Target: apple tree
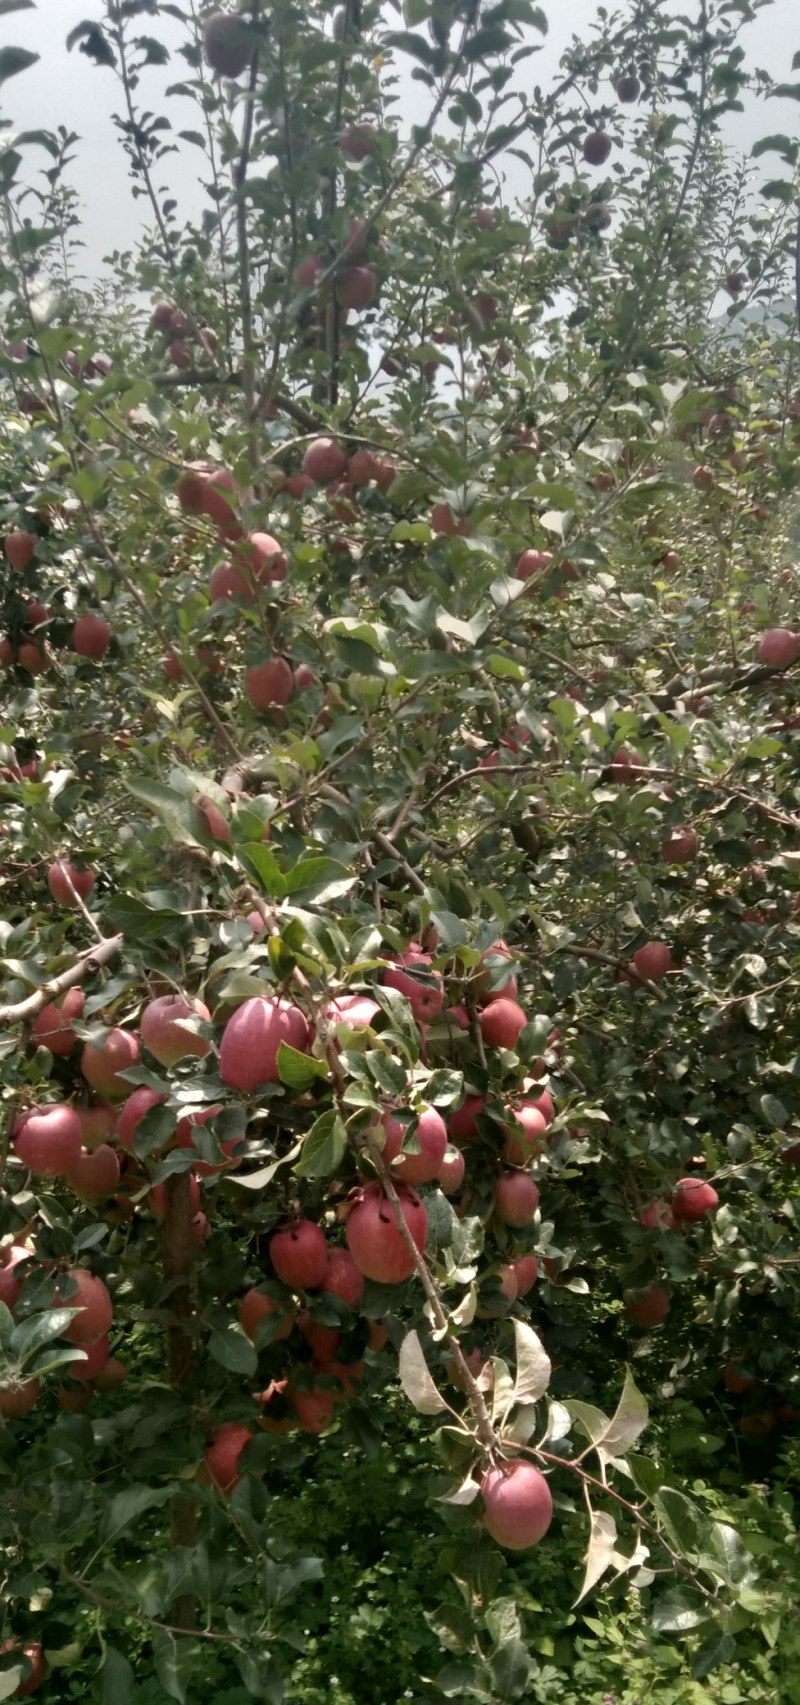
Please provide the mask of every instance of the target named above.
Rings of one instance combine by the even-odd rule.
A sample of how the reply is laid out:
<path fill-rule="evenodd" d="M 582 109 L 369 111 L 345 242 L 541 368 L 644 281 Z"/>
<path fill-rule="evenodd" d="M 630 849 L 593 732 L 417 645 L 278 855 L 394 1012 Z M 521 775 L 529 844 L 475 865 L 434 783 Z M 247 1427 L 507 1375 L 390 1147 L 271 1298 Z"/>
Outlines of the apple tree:
<path fill-rule="evenodd" d="M 67 39 L 88 61 L 127 159 L 138 237 L 88 292 L 77 273 L 73 137 L 62 128 L 4 132 L 2 288 L 2 1097 L 0 1318 L 5 1631 L 0 1697 L 59 1688 L 82 1663 L 96 1698 L 125 1705 L 156 1675 L 166 1698 L 196 1699 L 210 1651 L 252 1698 L 291 1698 L 292 1655 L 321 1566 L 274 1517 L 269 1475 L 291 1437 L 327 1433 L 376 1454 L 393 1387 L 439 1425 L 439 1506 L 457 1558 L 441 1674 L 421 1680 L 418 1698 L 522 1699 L 533 1670 L 506 1563 L 580 1525 L 589 1539 L 580 1599 L 611 1578 L 633 1583 L 659 1631 L 689 1636 L 697 1676 L 736 1655 L 736 1636 L 763 1614 L 755 1563 L 732 1527 L 708 1519 L 641 1436 L 669 1413 L 702 1438 L 721 1411 L 739 1450 L 767 1450 L 800 1416 L 796 1363 L 800 1090 L 795 1014 L 800 888 L 795 536 L 800 422 L 793 278 L 796 141 L 768 133 L 742 165 L 723 141 L 727 114 L 776 92 L 748 56 L 749 3 L 701 0 L 692 19 L 637 0 L 571 43 L 551 84 L 536 82 L 547 11 L 526 1 L 407 0 L 401 15 L 362 0 L 341 7 L 100 0 Z M 178 152 L 199 162 L 203 211 L 183 217 L 168 181 Z M 0 63 L 10 113 L 32 55 L 7 45 Z M 148 80 L 169 65 L 165 112 Z"/>

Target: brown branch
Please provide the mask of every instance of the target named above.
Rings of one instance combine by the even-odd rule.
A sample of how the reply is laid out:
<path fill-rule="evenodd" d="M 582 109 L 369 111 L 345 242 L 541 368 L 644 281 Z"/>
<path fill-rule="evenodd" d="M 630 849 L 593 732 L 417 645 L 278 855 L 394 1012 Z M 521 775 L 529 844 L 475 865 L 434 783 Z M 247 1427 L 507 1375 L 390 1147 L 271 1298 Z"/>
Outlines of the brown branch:
<path fill-rule="evenodd" d="M 31 995 L 16 1003 L 0 1006 L 0 1024 L 8 1024 L 25 1021 L 35 1016 L 47 1002 L 56 1000 L 71 988 L 77 986 L 107 963 L 123 948 L 123 935 L 119 934 L 105 939 L 85 951 L 66 971 L 51 979 Z"/>

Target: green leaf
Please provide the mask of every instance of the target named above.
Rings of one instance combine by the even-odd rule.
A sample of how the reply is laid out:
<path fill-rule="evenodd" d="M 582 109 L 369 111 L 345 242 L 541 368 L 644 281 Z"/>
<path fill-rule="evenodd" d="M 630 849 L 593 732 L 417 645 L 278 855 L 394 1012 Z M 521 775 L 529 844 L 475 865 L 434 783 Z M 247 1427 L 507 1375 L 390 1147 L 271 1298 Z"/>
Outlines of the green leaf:
<path fill-rule="evenodd" d="M 515 1318 L 513 1322 L 515 1343 L 516 1373 L 513 1395 L 513 1403 L 528 1404 L 537 1402 L 547 1390 L 552 1369 L 550 1359 L 535 1331 L 525 1322 Z"/>
<path fill-rule="evenodd" d="M 67 1329 L 77 1310 L 69 1307 L 62 1307 L 35 1314 L 22 1321 L 14 1330 L 9 1346 L 12 1353 L 22 1361 L 29 1358 L 44 1345 L 61 1336 Z"/>
<path fill-rule="evenodd" d="M 597 1441 L 598 1453 L 607 1459 L 623 1456 L 644 1430 L 648 1421 L 648 1409 L 647 1402 L 636 1386 L 628 1368 L 623 1390 L 616 1410 L 601 1441 Z"/>
<path fill-rule="evenodd" d="M 269 898 L 275 900 L 282 900 L 288 892 L 287 880 L 270 848 L 259 842 L 242 844 L 236 851 L 255 877 L 260 887 Z"/>
<path fill-rule="evenodd" d="M 660 1489 L 653 1501 L 655 1509 L 676 1549 L 686 1558 L 693 1558 L 704 1548 L 709 1536 L 709 1525 L 703 1513 L 688 1497 L 673 1488 L 664 1486 Z"/>
<path fill-rule="evenodd" d="M 161 1507 L 170 1500 L 172 1493 L 170 1488 L 158 1488 L 143 1486 L 137 1486 L 119 1492 L 111 1500 L 107 1508 L 103 1523 L 104 1540 L 109 1541 L 137 1520 L 148 1509 Z"/>
<path fill-rule="evenodd" d="M 225 1332 L 212 1331 L 209 1337 L 209 1349 L 211 1357 L 221 1366 L 231 1372 L 249 1379 L 253 1377 L 257 1371 L 258 1359 L 256 1351 L 252 1342 L 235 1323 L 231 1322 L 229 1329 Z"/>
<path fill-rule="evenodd" d="M 286 895 L 301 905 L 325 902 L 340 898 L 351 890 L 357 878 L 335 859 L 320 856 L 306 858 L 299 861 L 286 876 Z"/>
<path fill-rule="evenodd" d="M 301 1157 L 294 1168 L 295 1175 L 311 1178 L 324 1178 L 330 1176 L 340 1164 L 347 1148 L 347 1134 L 343 1121 L 337 1111 L 331 1109 L 322 1114 L 314 1123 L 303 1142 Z"/>
<path fill-rule="evenodd" d="M 676 1588 L 666 1593 L 654 1606 L 652 1620 L 654 1630 L 658 1633 L 676 1632 L 687 1633 L 700 1626 L 709 1619 L 710 1612 L 706 1602 L 701 1598 L 700 1594 L 684 1588 Z"/>
<path fill-rule="evenodd" d="M 416 1410 L 423 1414 L 432 1415 L 447 1409 L 447 1403 L 437 1389 L 429 1371 L 417 1332 L 411 1330 L 404 1339 L 399 1353 L 399 1376 L 406 1395 Z"/>
<path fill-rule="evenodd" d="M 135 1680 L 133 1671 L 127 1659 L 115 1648 L 106 1646 L 100 1676 L 99 1705 L 133 1705 Z"/>
<path fill-rule="evenodd" d="M 723 1664 L 730 1664 L 735 1656 L 737 1648 L 735 1639 L 730 1633 L 718 1630 L 700 1647 L 692 1666 L 692 1675 L 699 1680 Z"/>
<path fill-rule="evenodd" d="M 0 49 L 0 84 L 28 68 L 40 59 L 40 55 L 22 48 L 10 46 Z M 15 243 L 20 233 L 15 233 Z"/>
<path fill-rule="evenodd" d="M 328 1078 L 330 1074 L 327 1065 L 322 1061 L 300 1051 L 282 1042 L 278 1048 L 277 1061 L 280 1082 L 292 1089 L 304 1089 L 316 1080 Z"/>
<path fill-rule="evenodd" d="M 175 1700 L 178 1705 L 186 1705 L 187 1689 L 195 1671 L 198 1652 L 197 1643 L 186 1639 L 176 1640 L 172 1634 L 159 1628 L 152 1628 L 151 1639 L 154 1662 L 159 1681 L 170 1699 Z"/>
<path fill-rule="evenodd" d="M 21 1658 L 8 1669 L 4 1669 L 0 1675 L 0 1702 L 18 1696 L 18 1689 L 23 1680 L 23 1662 Z"/>

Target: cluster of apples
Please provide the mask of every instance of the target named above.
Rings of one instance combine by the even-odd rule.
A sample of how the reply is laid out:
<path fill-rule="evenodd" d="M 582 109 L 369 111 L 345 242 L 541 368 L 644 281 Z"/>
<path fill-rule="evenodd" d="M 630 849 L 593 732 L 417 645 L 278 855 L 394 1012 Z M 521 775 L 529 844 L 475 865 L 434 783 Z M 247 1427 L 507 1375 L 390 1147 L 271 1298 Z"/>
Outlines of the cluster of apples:
<path fill-rule="evenodd" d="M 715 1213 L 719 1205 L 718 1193 L 709 1181 L 696 1174 L 678 1179 L 670 1198 L 655 1201 L 643 1209 L 639 1216 L 639 1223 L 648 1230 L 670 1231 L 679 1225 L 697 1224 Z M 655 1281 L 647 1286 L 625 1291 L 623 1299 L 626 1311 L 635 1325 L 647 1329 L 661 1325 L 669 1313 L 671 1298 L 666 1288 Z"/>
<path fill-rule="evenodd" d="M 29 598 L 26 604 L 24 624 L 15 641 L 8 635 L 0 638 L 0 663 L 7 668 L 16 666 L 30 674 L 41 674 L 53 666 L 55 656 L 42 631 L 50 619 L 50 611 L 36 598 Z M 77 656 L 98 661 L 104 658 L 112 638 L 112 627 L 102 616 L 90 612 L 76 618 L 72 630 L 72 647 Z M 22 574 L 36 559 L 37 535 L 24 528 L 18 528 L 5 536 L 3 543 L 4 556 L 14 570 Z"/>
<path fill-rule="evenodd" d="M 218 347 L 217 335 L 211 327 L 198 325 L 192 316 L 172 302 L 160 301 L 153 309 L 150 322 L 151 329 L 159 335 L 166 356 L 175 367 L 182 370 L 192 368 L 198 355 L 212 361 Z"/>

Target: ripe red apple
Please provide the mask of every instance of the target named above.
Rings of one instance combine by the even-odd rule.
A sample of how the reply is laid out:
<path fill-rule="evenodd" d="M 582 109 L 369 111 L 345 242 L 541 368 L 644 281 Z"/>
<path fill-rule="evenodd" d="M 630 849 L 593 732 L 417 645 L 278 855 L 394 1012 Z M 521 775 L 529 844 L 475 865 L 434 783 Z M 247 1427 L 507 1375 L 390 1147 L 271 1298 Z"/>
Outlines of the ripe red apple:
<path fill-rule="evenodd" d="M 439 1168 L 438 1180 L 444 1195 L 449 1197 L 457 1194 L 460 1189 L 464 1179 L 466 1162 L 463 1154 L 457 1147 L 451 1147 L 446 1149 Z"/>
<path fill-rule="evenodd" d="M 116 1125 L 116 1138 L 129 1154 L 133 1154 L 134 1150 L 133 1144 L 134 1134 L 139 1124 L 151 1108 L 164 1102 L 166 1097 L 150 1088 L 142 1086 L 130 1093 L 118 1115 Z"/>
<path fill-rule="evenodd" d="M 113 1194 L 119 1182 L 120 1166 L 117 1154 L 108 1144 L 100 1144 L 92 1151 L 84 1151 L 66 1173 L 67 1180 L 79 1199 L 89 1203 L 107 1198 Z"/>
<path fill-rule="evenodd" d="M 543 1538 L 551 1523 L 553 1510 L 551 1493 L 546 1479 L 533 1464 L 518 1459 L 499 1467 L 492 1468 L 482 1477 L 481 1490 L 485 1510 L 484 1523 L 491 1536 L 500 1544 L 510 1549 L 519 1550 L 535 1545 Z"/>
<path fill-rule="evenodd" d="M 648 942 L 638 949 L 633 956 L 632 963 L 639 976 L 650 981 L 660 980 L 671 970 L 673 965 L 671 948 L 667 944 L 655 942 Z"/>
<path fill-rule="evenodd" d="M 8 668 L 12 666 L 15 660 L 16 654 L 15 648 L 8 636 L 3 636 L 0 640 L 0 662 L 4 667 Z"/>
<path fill-rule="evenodd" d="M 494 224 L 495 210 L 492 206 L 482 206 L 475 211 L 474 218 L 474 223 L 478 230 L 484 231 L 491 228 Z"/>
<path fill-rule="evenodd" d="M 616 750 L 609 764 L 609 776 L 612 781 L 628 784 L 634 783 L 641 778 L 636 773 L 644 767 L 644 760 L 640 753 L 635 749 L 622 746 Z"/>
<path fill-rule="evenodd" d="M 634 1324 L 643 1328 L 651 1328 L 662 1324 L 669 1311 L 670 1299 L 666 1290 L 654 1282 L 646 1288 L 626 1291 L 624 1295 L 624 1303 L 626 1311 Z"/>
<path fill-rule="evenodd" d="M 73 627 L 73 648 L 77 654 L 98 661 L 105 657 L 112 635 L 111 625 L 100 617 L 91 614 L 78 618 Z"/>
<path fill-rule="evenodd" d="M 187 343 L 181 339 L 174 339 L 169 343 L 167 353 L 171 362 L 180 369 L 187 369 L 192 366 L 193 357 L 191 349 Z"/>
<path fill-rule="evenodd" d="M 764 633 L 759 643 L 758 652 L 758 659 L 777 668 L 786 668 L 795 662 L 800 651 L 800 635 L 791 630 L 776 627 Z"/>
<path fill-rule="evenodd" d="M 46 1047 L 55 1056 L 67 1056 L 78 1040 L 71 1026 L 73 1021 L 82 1017 L 86 999 L 81 989 L 73 988 L 66 992 L 60 1004 L 48 1003 L 39 1010 L 32 1028 L 32 1037 L 36 1044 Z"/>
<path fill-rule="evenodd" d="M 110 1357 L 96 1373 L 93 1382 L 96 1390 L 103 1391 L 116 1389 L 126 1382 L 128 1375 L 127 1366 L 118 1357 Z"/>
<path fill-rule="evenodd" d="M 719 1197 L 711 1184 L 699 1177 L 687 1177 L 678 1180 L 672 1199 L 672 1206 L 676 1219 L 684 1221 L 697 1221 L 716 1211 L 719 1204 Z"/>
<path fill-rule="evenodd" d="M 0 1415 L 14 1419 L 26 1417 L 32 1410 L 40 1394 L 40 1381 L 36 1378 L 29 1378 L 19 1384 L 0 1386 Z"/>
<path fill-rule="evenodd" d="M 351 485 L 356 486 L 366 485 L 371 482 L 377 482 L 379 467 L 378 458 L 372 451 L 366 448 L 360 448 L 353 453 L 347 465 L 347 477 Z"/>
<path fill-rule="evenodd" d="M 759 1383 L 757 1378 L 744 1374 L 739 1363 L 729 1362 L 722 1367 L 722 1376 L 725 1387 L 729 1392 L 739 1395 L 744 1394 L 757 1387 Z"/>
<path fill-rule="evenodd" d="M 726 288 L 731 295 L 735 297 L 739 295 L 746 287 L 748 280 L 747 274 L 742 271 L 733 270 L 727 274 L 725 281 Z"/>
<path fill-rule="evenodd" d="M 82 1146 L 80 1121 L 72 1108 L 65 1104 L 55 1103 L 45 1107 L 35 1108 L 19 1117 L 13 1127 L 15 1152 L 21 1163 L 37 1176 L 56 1177 L 69 1171 L 80 1159 Z"/>
<path fill-rule="evenodd" d="M 196 462 L 191 463 L 178 481 L 177 494 L 182 509 L 188 513 L 206 516 L 214 522 L 223 537 L 240 538 L 242 531 L 236 513 L 226 493 L 238 495 L 235 480 L 227 469 L 214 467 L 208 463 Z"/>
<path fill-rule="evenodd" d="M 296 499 L 302 498 L 306 492 L 311 490 L 317 482 L 306 473 L 302 472 L 295 472 L 287 477 L 283 489 L 287 496 Z"/>
<path fill-rule="evenodd" d="M 630 104 L 637 101 L 641 92 L 641 84 L 638 77 L 633 72 L 627 72 L 616 79 L 614 86 L 618 98 L 622 103 Z"/>
<path fill-rule="evenodd" d="M 75 893 L 85 902 L 94 890 L 95 882 L 94 872 L 88 867 L 79 870 L 68 860 L 61 859 L 50 865 L 47 876 L 47 883 L 52 898 L 59 904 L 65 907 L 72 907 L 76 906 Z"/>
<path fill-rule="evenodd" d="M 700 838 L 693 826 L 681 825 L 672 830 L 670 837 L 661 843 L 661 859 L 670 864 L 683 864 L 691 862 L 696 858 L 700 845 Z"/>
<path fill-rule="evenodd" d="M 440 502 L 434 505 L 431 514 L 431 529 L 439 535 L 468 537 L 471 532 L 471 524 L 468 516 L 464 515 L 456 516 L 448 504 Z"/>
<path fill-rule="evenodd" d="M 151 315 L 151 326 L 155 329 L 166 330 L 171 327 L 173 314 L 176 310 L 174 303 L 163 301 L 155 305 Z"/>
<path fill-rule="evenodd" d="M 206 63 L 215 74 L 231 79 L 236 79 L 249 67 L 253 56 L 254 45 L 247 21 L 242 17 L 219 12 L 208 17 L 203 29 L 203 49 Z"/>
<path fill-rule="evenodd" d="M 214 802 L 203 795 L 198 795 L 194 802 L 204 818 L 210 835 L 215 839 L 227 844 L 231 844 L 231 833 L 230 826 L 222 811 Z"/>
<path fill-rule="evenodd" d="M 264 713 L 278 706 L 285 706 L 292 699 L 295 684 L 292 668 L 285 658 L 276 656 L 263 663 L 249 667 L 245 674 L 245 693 L 250 703 L 256 711 Z"/>
<path fill-rule="evenodd" d="M 513 1110 L 517 1125 L 521 1127 L 521 1131 L 515 1126 L 507 1126 L 508 1133 L 503 1150 L 503 1158 L 515 1166 L 524 1166 L 528 1164 L 541 1153 L 548 1122 L 543 1109 L 532 1102 L 526 1101 Z"/>
<path fill-rule="evenodd" d="M 230 1495 L 242 1477 L 239 1471 L 239 1460 L 243 1451 L 254 1435 L 249 1428 L 236 1422 L 226 1422 L 216 1428 L 204 1453 L 204 1461 L 199 1478 L 206 1484 L 211 1485 L 225 1495 Z"/>
<path fill-rule="evenodd" d="M 346 1241 L 355 1264 L 366 1277 L 387 1284 L 401 1283 L 414 1272 L 414 1258 L 396 1225 L 391 1207 L 378 1182 L 365 1186 L 360 1198 L 349 1212 L 346 1224 Z M 427 1239 L 428 1221 L 424 1205 L 413 1189 L 402 1185 L 397 1189 L 403 1218 L 416 1248 L 423 1251 Z"/>
<path fill-rule="evenodd" d="M 236 597 L 250 603 L 255 602 L 255 595 L 252 585 L 248 583 L 243 573 L 239 573 L 231 563 L 218 564 L 212 572 L 209 583 L 209 596 L 212 604 L 229 601 Z"/>
<path fill-rule="evenodd" d="M 360 162 L 377 153 L 379 132 L 375 125 L 366 122 L 350 126 L 343 132 L 339 144 L 341 151 L 355 162 Z"/>
<path fill-rule="evenodd" d="M 28 1697 L 36 1691 L 48 1674 L 48 1669 L 41 1644 L 34 1642 L 19 1643 L 11 1638 L 0 1645 L 0 1655 L 23 1655 L 28 1660 L 29 1668 L 24 1678 L 18 1685 L 12 1698 Z M 38 1386 L 38 1381 L 29 1381 L 28 1384 Z"/>
<path fill-rule="evenodd" d="M 602 166 L 610 156 L 613 146 L 611 137 L 607 133 L 598 130 L 588 133 L 583 142 L 582 150 L 584 161 L 593 166 Z"/>
<path fill-rule="evenodd" d="M 431 956 L 410 950 L 403 956 L 403 965 L 388 965 L 383 976 L 384 985 L 395 989 L 408 999 L 416 1022 L 428 1022 L 438 1015 L 444 1002 L 444 984 L 439 972 L 431 969 Z M 413 974 L 415 966 L 423 970 L 430 981 L 419 981 Z"/>
<path fill-rule="evenodd" d="M 501 1274 L 508 1272 L 511 1276 L 516 1287 L 516 1297 L 520 1297 L 529 1293 L 538 1280 L 538 1259 L 533 1255 L 515 1257 L 501 1270 Z"/>
<path fill-rule="evenodd" d="M 366 266 L 357 266 L 348 269 L 337 279 L 336 290 L 337 298 L 341 306 L 356 311 L 361 311 L 368 307 L 374 299 L 376 289 L 375 276 L 371 268 Z"/>
<path fill-rule="evenodd" d="M 647 1229 L 672 1229 L 675 1224 L 675 1217 L 671 1204 L 664 1201 L 657 1201 L 644 1208 L 639 1215 L 639 1223 Z"/>
<path fill-rule="evenodd" d="M 295 277 L 298 285 L 304 289 L 311 289 L 315 287 L 320 273 L 323 269 L 323 256 L 316 254 L 308 254 L 298 265 L 295 272 Z"/>
<path fill-rule="evenodd" d="M 139 1058 L 139 1046 L 136 1036 L 120 1028 L 113 1028 L 108 1031 L 104 1042 L 97 1046 L 87 1043 L 84 1047 L 81 1058 L 81 1071 L 86 1080 L 97 1093 L 112 1100 L 121 1098 L 129 1094 L 130 1086 L 119 1074 L 136 1066 Z"/>
<path fill-rule="evenodd" d="M 364 1284 L 364 1275 L 356 1265 L 348 1249 L 333 1245 L 328 1251 L 327 1265 L 320 1288 L 339 1297 L 350 1309 L 356 1309 L 360 1305 Z"/>
<path fill-rule="evenodd" d="M 487 949 L 481 956 L 480 967 L 475 973 L 473 986 L 477 999 L 485 1005 L 500 998 L 517 999 L 517 978 L 512 975 L 502 982 L 498 981 L 502 968 L 502 961 L 512 958 L 512 952 L 504 940 L 500 940 Z M 526 737 L 530 738 L 528 731 L 524 730 Z M 503 742 L 508 745 L 508 735 Z"/>
<path fill-rule="evenodd" d="M 97 1374 L 101 1372 L 107 1365 L 109 1360 L 109 1339 L 107 1333 L 85 1348 L 85 1359 L 81 1362 L 71 1363 L 68 1370 L 70 1378 L 82 1383 L 87 1383 L 94 1380 Z"/>
<path fill-rule="evenodd" d="M 286 556 L 279 543 L 271 534 L 264 532 L 252 532 L 246 541 L 236 547 L 234 554 L 235 561 L 240 562 L 247 568 L 251 576 L 261 585 L 280 584 L 286 577 L 288 564 Z"/>
<path fill-rule="evenodd" d="M 525 582 L 532 577 L 546 572 L 553 563 L 553 552 L 528 549 L 519 556 L 514 567 L 514 577 Z"/>
<path fill-rule="evenodd" d="M 692 474 L 692 481 L 695 487 L 700 490 L 705 491 L 712 489 L 715 484 L 715 476 L 714 469 L 706 465 L 701 464 L 694 467 Z"/>
<path fill-rule="evenodd" d="M 10 1244 L 0 1250 L 0 1301 L 13 1311 L 22 1292 L 24 1281 L 22 1276 L 17 1275 L 16 1270 L 21 1264 L 33 1260 L 34 1254 L 32 1247 L 22 1244 L 18 1245 Z"/>
<path fill-rule="evenodd" d="M 482 1096 L 467 1096 L 463 1103 L 448 1115 L 448 1129 L 451 1140 L 456 1144 L 470 1141 L 477 1133 L 477 1120 L 487 1104 Z"/>
<path fill-rule="evenodd" d="M 314 482 L 320 484 L 328 484 L 341 478 L 347 466 L 347 456 L 338 444 L 330 438 L 323 437 L 315 440 L 308 446 L 303 457 L 302 467 L 305 474 Z"/>
<path fill-rule="evenodd" d="M 328 1266 L 328 1246 L 324 1233 L 316 1223 L 300 1218 L 272 1236 L 269 1248 L 273 1268 L 280 1281 L 293 1289 L 313 1289 L 322 1285 Z"/>
<path fill-rule="evenodd" d="M 447 1130 L 441 1115 L 432 1107 L 425 1107 L 420 1113 L 417 1120 L 417 1134 L 420 1144 L 420 1152 L 416 1154 L 401 1154 L 392 1168 L 393 1174 L 405 1183 L 414 1185 L 431 1182 L 438 1176 L 447 1145 Z"/>
<path fill-rule="evenodd" d="M 288 1383 L 285 1395 L 296 1415 L 302 1430 L 313 1434 L 319 1434 L 325 1431 L 333 1419 L 334 1401 L 333 1394 L 329 1391 L 321 1390 L 300 1390 Z"/>
<path fill-rule="evenodd" d="M 64 1284 L 60 1285 L 53 1306 L 78 1309 L 62 1336 L 73 1345 L 81 1347 L 93 1344 L 110 1331 L 113 1320 L 113 1311 L 110 1295 L 103 1281 L 97 1276 L 82 1268 L 72 1268 L 67 1271 Z"/>
<path fill-rule="evenodd" d="M 205 1058 L 211 1052 L 211 1043 L 184 1026 L 185 1021 L 198 1018 L 209 1023 L 210 1012 L 203 1002 L 196 998 L 186 999 L 180 994 L 157 997 L 146 1005 L 140 1014 L 139 1027 L 140 1041 L 161 1064 L 170 1067 L 185 1057 Z"/>
<path fill-rule="evenodd" d="M 26 669 L 29 673 L 36 674 L 44 672 L 51 666 L 52 658 L 48 651 L 32 641 L 25 641 L 18 647 L 17 662 L 19 666 Z"/>
<path fill-rule="evenodd" d="M 256 996 L 245 1001 L 226 1023 L 220 1049 L 220 1076 L 229 1087 L 250 1093 L 262 1084 L 279 1081 L 277 1054 L 282 1041 L 299 1051 L 308 1052 L 310 1044 L 309 1025 L 302 1011 L 291 1002 L 279 997 Z"/>
<path fill-rule="evenodd" d="M 34 557 L 36 544 L 36 536 L 25 530 L 10 532 L 4 539 L 4 553 L 13 568 L 18 571 L 22 571 Z"/>
<path fill-rule="evenodd" d="M 528 1020 L 526 1014 L 516 1001 L 502 997 L 488 1004 L 482 1011 L 479 1022 L 483 1041 L 490 1047 L 514 1048 Z"/>
<path fill-rule="evenodd" d="M 496 1215 L 503 1223 L 518 1229 L 528 1225 L 533 1218 L 539 1203 L 539 1192 L 536 1184 L 527 1173 L 519 1171 L 501 1174 L 496 1181 L 494 1187 L 494 1206 Z"/>
<path fill-rule="evenodd" d="M 343 1339 L 342 1330 L 325 1326 L 313 1320 L 308 1311 L 303 1311 L 298 1318 L 298 1329 L 311 1349 L 315 1362 L 328 1361 L 333 1358 Z"/>

